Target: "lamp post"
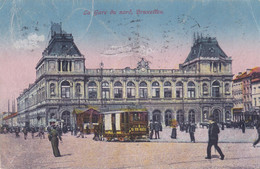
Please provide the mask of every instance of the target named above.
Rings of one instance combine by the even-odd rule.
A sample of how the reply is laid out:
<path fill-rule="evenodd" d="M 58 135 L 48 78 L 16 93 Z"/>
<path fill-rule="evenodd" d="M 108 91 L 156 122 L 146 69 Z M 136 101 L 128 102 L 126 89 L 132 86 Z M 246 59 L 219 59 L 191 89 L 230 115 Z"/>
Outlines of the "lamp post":
<path fill-rule="evenodd" d="M 100 90 L 101 104 L 101 108 L 103 108 L 103 96 L 102 93 L 103 95 L 102 91 L 102 87 L 103 73 L 103 69 L 104 65 L 102 61 L 100 64 Z"/>

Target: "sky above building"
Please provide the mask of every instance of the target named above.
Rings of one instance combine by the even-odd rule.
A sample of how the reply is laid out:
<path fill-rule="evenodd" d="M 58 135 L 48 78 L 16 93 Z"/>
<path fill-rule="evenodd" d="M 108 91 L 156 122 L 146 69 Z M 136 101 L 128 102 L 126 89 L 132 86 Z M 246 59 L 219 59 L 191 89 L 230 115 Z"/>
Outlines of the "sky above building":
<path fill-rule="evenodd" d="M 31 0 L 2 0 L 0 3 L 0 34 L 0 111 L 7 111 L 8 100 L 16 99 L 22 91 L 35 81 L 36 76 L 35 67 L 37 63 L 42 56 L 42 52 L 47 46 L 50 39 L 50 30 L 51 22 L 62 23 L 62 29 L 68 33 L 72 33 L 74 37 L 74 41 L 86 59 L 86 68 L 99 68 L 100 62 L 104 62 L 104 68 L 123 68 L 128 67 L 135 68 L 139 60 L 143 57 L 150 62 L 150 68 L 178 69 L 178 65 L 184 62 L 192 46 L 194 33 L 197 35 L 216 37 L 220 46 L 228 56 L 232 57 L 233 61 L 233 75 L 252 67 L 260 66 L 260 0 L 167 0 L 163 1 L 157 0 L 114 0 L 110 1 L 100 0 L 91 0 L 87 1 L 75 0 L 41 0 L 37 1 Z"/>

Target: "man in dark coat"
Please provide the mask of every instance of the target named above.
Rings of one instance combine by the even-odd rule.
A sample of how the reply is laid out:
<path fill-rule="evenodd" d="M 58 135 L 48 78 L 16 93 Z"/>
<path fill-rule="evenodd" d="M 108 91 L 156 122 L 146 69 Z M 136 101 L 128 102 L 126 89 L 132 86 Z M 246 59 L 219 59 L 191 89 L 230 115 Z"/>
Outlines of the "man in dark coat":
<path fill-rule="evenodd" d="M 189 127 L 189 131 L 191 142 L 194 142 L 195 144 L 195 135 L 194 137 L 195 129 L 195 124 L 190 124 Z"/>
<path fill-rule="evenodd" d="M 24 127 L 23 129 L 24 137 L 25 141 L 27 138 L 27 136 L 28 132 L 27 127 Z"/>
<path fill-rule="evenodd" d="M 220 131 L 218 126 L 213 117 L 214 116 L 210 116 L 209 118 L 209 122 L 208 137 L 209 137 L 207 149 L 207 157 L 204 158 L 209 159 L 211 159 L 211 148 L 214 144 L 215 149 L 217 150 L 221 157 L 221 160 L 224 160 L 224 155 L 221 150 L 219 146 L 218 145 L 218 135 Z"/>
<path fill-rule="evenodd" d="M 156 138 L 160 139 L 159 134 L 160 129 L 160 125 L 158 121 L 155 121 L 154 125 L 155 135 L 155 139 L 158 139 Z"/>
<path fill-rule="evenodd" d="M 31 127 L 32 139 L 34 139 L 34 136 L 35 130 L 34 126 Z"/>
<path fill-rule="evenodd" d="M 259 119 L 256 125 L 256 127 L 258 135 L 258 139 L 253 143 L 253 147 L 255 147 L 255 145 L 259 143 L 260 139 L 260 121 Z"/>
<path fill-rule="evenodd" d="M 61 156 L 60 153 L 58 146 L 59 144 L 59 139 L 62 143 L 62 139 L 60 135 L 56 129 L 56 127 L 54 124 L 53 127 L 51 130 L 51 131 L 48 136 L 49 141 L 51 141 L 52 149 L 53 149 L 53 153 L 55 157 L 59 157 Z"/>
<path fill-rule="evenodd" d="M 241 121 L 241 125 L 242 133 L 245 133 L 245 129 L 246 125 L 245 126 L 245 121 Z"/>

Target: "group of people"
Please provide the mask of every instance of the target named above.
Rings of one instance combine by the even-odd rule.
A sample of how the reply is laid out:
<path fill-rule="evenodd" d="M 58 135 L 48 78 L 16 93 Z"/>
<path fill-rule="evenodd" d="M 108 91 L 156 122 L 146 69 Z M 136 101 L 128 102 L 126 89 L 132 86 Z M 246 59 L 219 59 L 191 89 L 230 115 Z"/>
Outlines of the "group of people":
<path fill-rule="evenodd" d="M 153 139 L 153 135 L 155 132 L 155 139 L 160 139 L 160 137 L 159 132 L 162 131 L 162 126 L 160 122 L 151 120 L 150 123 L 150 139 Z"/>

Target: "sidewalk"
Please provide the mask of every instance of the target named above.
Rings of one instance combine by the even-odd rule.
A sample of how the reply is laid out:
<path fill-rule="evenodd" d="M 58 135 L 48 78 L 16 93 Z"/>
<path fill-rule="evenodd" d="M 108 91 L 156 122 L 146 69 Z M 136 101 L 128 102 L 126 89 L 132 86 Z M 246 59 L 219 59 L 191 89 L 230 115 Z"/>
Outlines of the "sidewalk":
<path fill-rule="evenodd" d="M 219 142 L 222 143 L 253 143 L 257 138 L 257 133 L 256 129 L 246 129 L 244 134 L 241 129 L 227 128 L 226 128 L 223 130 L 220 129 L 219 138 Z M 184 132 L 186 131 L 181 132 L 179 128 L 177 128 L 177 139 L 173 139 L 170 137 L 171 135 L 172 128 L 168 127 L 164 127 L 162 132 L 160 132 L 160 139 L 152 139 L 149 141 L 154 142 L 163 142 L 190 143 L 190 137 L 189 133 Z M 208 130 L 205 126 L 203 130 L 203 128 L 197 127 L 195 133 L 195 141 L 198 142 L 202 143 L 204 142 L 208 142 Z M 155 137 L 154 135 L 153 138 Z"/>

